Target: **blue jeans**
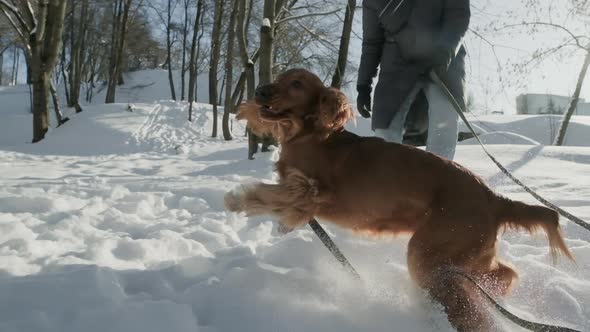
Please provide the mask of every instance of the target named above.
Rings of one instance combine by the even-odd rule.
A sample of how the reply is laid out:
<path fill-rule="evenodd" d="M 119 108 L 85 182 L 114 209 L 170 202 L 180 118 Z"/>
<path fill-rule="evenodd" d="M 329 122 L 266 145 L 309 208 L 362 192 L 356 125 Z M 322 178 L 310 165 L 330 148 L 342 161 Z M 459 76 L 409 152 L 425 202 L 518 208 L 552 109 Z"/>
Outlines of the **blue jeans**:
<path fill-rule="evenodd" d="M 451 161 L 454 157 L 457 142 L 458 128 L 458 115 L 447 97 L 437 85 L 431 82 L 419 82 L 414 88 L 401 106 L 399 110 L 395 115 L 387 129 L 375 129 L 375 136 L 379 137 L 389 142 L 400 143 L 402 142 L 404 131 L 404 124 L 411 105 L 414 101 L 418 92 L 423 89 L 428 102 L 428 114 L 429 118 L 426 151 L 434 153 Z"/>

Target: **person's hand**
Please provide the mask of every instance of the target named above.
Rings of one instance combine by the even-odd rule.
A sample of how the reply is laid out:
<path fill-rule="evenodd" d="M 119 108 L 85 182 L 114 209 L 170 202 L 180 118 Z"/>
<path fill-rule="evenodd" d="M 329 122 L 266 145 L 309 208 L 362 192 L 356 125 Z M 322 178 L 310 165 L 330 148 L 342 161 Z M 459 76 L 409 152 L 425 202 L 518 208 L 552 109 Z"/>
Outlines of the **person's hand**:
<path fill-rule="evenodd" d="M 358 95 L 357 96 L 357 109 L 361 116 L 365 118 L 370 118 L 371 114 L 371 87 L 363 85 L 359 85 L 357 88 Z"/>

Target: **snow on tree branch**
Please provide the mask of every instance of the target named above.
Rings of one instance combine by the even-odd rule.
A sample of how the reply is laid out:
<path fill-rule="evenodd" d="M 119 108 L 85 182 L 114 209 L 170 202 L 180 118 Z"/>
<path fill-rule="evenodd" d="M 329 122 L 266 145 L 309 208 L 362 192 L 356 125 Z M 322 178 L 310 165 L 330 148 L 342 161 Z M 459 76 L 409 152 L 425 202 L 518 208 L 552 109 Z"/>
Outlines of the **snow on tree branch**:
<path fill-rule="evenodd" d="M 0 8 L 3 12 L 5 16 L 9 17 L 9 19 L 14 28 L 18 30 L 23 35 L 28 35 L 34 27 L 30 27 L 27 23 L 25 19 L 23 18 L 22 14 L 17 7 L 11 4 L 5 0 L 0 0 Z M 11 18 L 8 12 L 10 12 L 17 19 L 19 24 L 21 25 L 20 29 Z M 30 3 L 26 3 L 30 6 Z"/>

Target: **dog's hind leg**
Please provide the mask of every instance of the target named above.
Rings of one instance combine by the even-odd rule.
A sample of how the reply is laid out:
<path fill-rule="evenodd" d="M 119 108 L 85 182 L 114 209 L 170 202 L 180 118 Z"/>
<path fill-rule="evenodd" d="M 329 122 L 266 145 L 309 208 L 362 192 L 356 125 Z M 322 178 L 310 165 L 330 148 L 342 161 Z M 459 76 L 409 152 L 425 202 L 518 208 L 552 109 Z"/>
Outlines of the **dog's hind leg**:
<path fill-rule="evenodd" d="M 452 237 L 441 228 L 441 224 L 434 226 L 426 225 L 415 232 L 408 245 L 408 266 L 411 277 L 421 288 L 425 289 L 432 298 L 443 306 L 450 322 L 459 332 L 490 331 L 494 323 L 482 297 L 469 280 L 454 271 L 459 270 L 463 271 L 470 266 L 465 265 L 465 259 L 455 254 L 462 251 L 467 252 L 473 250 L 471 241 L 465 241 L 465 247 L 461 249 L 456 246 L 458 241 L 456 237 Z"/>
<path fill-rule="evenodd" d="M 499 261 L 495 261 L 490 265 L 490 268 L 483 271 L 473 271 L 471 274 L 474 280 L 478 282 L 478 284 L 485 288 L 492 296 L 504 296 L 510 293 L 513 281 L 518 278 L 518 274 L 509 266 Z"/>
<path fill-rule="evenodd" d="M 492 318 L 485 305 L 481 305 L 485 302 L 482 296 L 474 289 L 473 284 L 464 277 L 449 269 L 441 268 L 436 270 L 432 271 L 432 279 L 425 288 L 434 300 L 442 305 L 448 317 L 449 322 L 460 332 L 476 332 L 490 331 L 493 326 Z"/>

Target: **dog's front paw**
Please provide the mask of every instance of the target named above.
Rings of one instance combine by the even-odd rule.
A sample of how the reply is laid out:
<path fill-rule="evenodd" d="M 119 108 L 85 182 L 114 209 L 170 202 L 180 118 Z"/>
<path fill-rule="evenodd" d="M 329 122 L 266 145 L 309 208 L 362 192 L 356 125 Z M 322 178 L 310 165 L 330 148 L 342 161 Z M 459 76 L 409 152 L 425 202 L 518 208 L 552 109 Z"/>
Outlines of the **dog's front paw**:
<path fill-rule="evenodd" d="M 232 212 L 242 212 L 244 209 L 240 195 L 240 194 L 233 191 L 227 192 L 224 198 L 224 201 L 226 209 Z"/>

